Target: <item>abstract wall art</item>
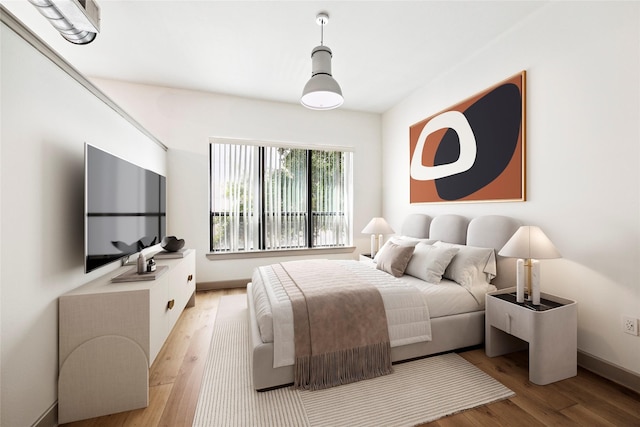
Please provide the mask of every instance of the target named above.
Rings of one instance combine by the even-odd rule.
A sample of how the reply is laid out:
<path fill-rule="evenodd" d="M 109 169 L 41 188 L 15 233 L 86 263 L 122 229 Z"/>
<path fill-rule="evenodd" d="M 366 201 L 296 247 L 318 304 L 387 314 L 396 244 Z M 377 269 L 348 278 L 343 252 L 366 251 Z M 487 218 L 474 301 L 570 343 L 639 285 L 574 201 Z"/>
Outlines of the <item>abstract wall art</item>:
<path fill-rule="evenodd" d="M 525 201 L 525 71 L 511 77 L 452 107 L 410 126 L 410 203 L 509 201 Z"/>

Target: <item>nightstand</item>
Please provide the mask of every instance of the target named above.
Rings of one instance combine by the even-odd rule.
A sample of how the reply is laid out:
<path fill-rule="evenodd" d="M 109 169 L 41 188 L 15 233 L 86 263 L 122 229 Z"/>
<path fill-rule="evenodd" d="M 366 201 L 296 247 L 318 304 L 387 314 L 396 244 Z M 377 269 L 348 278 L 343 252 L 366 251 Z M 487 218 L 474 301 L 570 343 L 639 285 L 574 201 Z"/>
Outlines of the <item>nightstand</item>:
<path fill-rule="evenodd" d="M 375 268 L 375 263 L 373 260 L 373 259 L 370 254 L 360 254 L 359 257 L 359 261 L 368 265 L 372 267 L 373 268 Z"/>
<path fill-rule="evenodd" d="M 487 356 L 493 357 L 520 350 L 529 349 L 529 379 L 533 384 L 544 385 L 577 375 L 577 302 L 541 292 L 541 305 L 535 306 L 529 302 L 521 303 L 516 302 L 515 288 L 509 288 L 486 294 L 485 323 L 485 349 Z"/>

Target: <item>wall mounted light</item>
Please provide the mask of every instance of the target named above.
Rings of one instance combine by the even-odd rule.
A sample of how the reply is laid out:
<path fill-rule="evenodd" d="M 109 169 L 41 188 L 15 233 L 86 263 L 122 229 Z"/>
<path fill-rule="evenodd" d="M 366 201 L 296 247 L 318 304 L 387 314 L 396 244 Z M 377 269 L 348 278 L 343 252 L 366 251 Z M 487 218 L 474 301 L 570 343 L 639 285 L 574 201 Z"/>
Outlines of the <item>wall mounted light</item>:
<path fill-rule="evenodd" d="M 311 54 L 312 62 L 312 76 L 303 89 L 301 100 L 302 105 L 308 108 L 318 110 L 327 110 L 336 108 L 343 104 L 344 100 L 340 86 L 332 76 L 331 66 L 332 52 L 328 46 L 324 46 L 323 41 L 324 26 L 328 23 L 329 17 L 327 13 L 319 13 L 316 18 L 317 24 L 321 26 L 321 44 L 313 49 Z"/>

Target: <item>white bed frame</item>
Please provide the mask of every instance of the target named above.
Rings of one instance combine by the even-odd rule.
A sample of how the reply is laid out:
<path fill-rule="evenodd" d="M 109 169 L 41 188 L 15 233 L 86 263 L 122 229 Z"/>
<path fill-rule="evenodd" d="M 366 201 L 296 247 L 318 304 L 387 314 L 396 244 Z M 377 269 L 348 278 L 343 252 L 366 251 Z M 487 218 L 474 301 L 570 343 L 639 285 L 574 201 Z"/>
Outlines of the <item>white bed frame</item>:
<path fill-rule="evenodd" d="M 447 242 L 482 247 L 491 247 L 499 251 L 520 226 L 520 222 L 512 218 L 501 216 L 481 216 L 471 220 L 458 215 L 440 215 L 432 218 L 423 214 L 411 214 L 405 219 L 400 235 L 436 239 Z M 396 362 L 482 344 L 484 340 L 484 310 L 469 313 L 440 317 L 431 319 L 432 340 L 391 348 L 392 361 Z M 260 391 L 293 383 L 293 365 L 273 368 L 273 343 L 263 343 L 259 332 L 253 300 L 252 283 L 247 284 L 249 336 L 252 359 L 251 365 L 254 388 Z M 497 256 L 497 275 L 492 283 L 499 289 L 511 286 L 515 275 L 515 260 Z"/>

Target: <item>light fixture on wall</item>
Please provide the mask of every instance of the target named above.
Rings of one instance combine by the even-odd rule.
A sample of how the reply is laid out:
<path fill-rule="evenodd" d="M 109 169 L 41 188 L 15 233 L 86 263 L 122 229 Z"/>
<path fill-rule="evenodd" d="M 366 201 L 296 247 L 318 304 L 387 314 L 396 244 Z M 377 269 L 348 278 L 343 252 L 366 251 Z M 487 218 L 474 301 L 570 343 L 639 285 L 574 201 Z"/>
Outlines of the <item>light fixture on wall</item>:
<path fill-rule="evenodd" d="M 536 305 L 540 305 L 540 291 L 539 282 L 540 278 L 539 263 L 538 259 L 552 259 L 561 257 L 560 253 L 550 240 L 539 227 L 531 226 L 521 226 L 497 254 L 507 257 L 519 258 L 517 262 L 516 293 L 517 302 L 524 302 L 524 290 L 526 286 L 527 294 L 526 299 Z"/>
<path fill-rule="evenodd" d="M 80 45 L 87 44 L 93 41 L 100 30 L 100 8 L 94 0 L 29 0 L 39 11 L 60 33 L 65 39 L 72 43 Z"/>
<path fill-rule="evenodd" d="M 371 257 L 373 258 L 383 245 L 383 234 L 391 234 L 395 233 L 395 232 L 386 221 L 383 217 L 375 217 L 368 223 L 362 231 L 362 233 L 371 234 Z"/>
<path fill-rule="evenodd" d="M 316 20 L 317 24 L 321 26 L 321 44 L 313 49 L 311 54 L 312 62 L 312 77 L 305 85 L 301 99 L 302 105 L 308 108 L 318 110 L 327 110 L 336 108 L 343 104 L 344 100 L 341 89 L 336 80 L 332 77 L 331 66 L 332 50 L 323 44 L 324 28 L 329 19 L 328 13 L 318 13 Z"/>

